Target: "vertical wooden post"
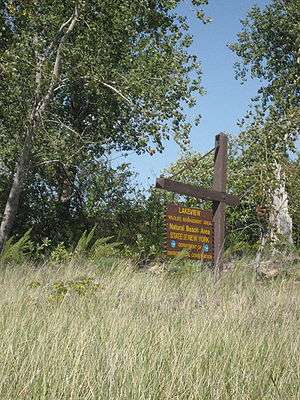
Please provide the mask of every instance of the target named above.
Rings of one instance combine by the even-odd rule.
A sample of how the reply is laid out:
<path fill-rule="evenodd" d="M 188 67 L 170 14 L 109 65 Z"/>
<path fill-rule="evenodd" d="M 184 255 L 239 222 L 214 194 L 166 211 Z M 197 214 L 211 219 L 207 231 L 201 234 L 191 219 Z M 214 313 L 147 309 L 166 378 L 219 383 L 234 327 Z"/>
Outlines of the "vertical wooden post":
<path fill-rule="evenodd" d="M 213 189 L 222 192 L 226 192 L 227 174 L 228 144 L 228 139 L 225 134 L 221 133 L 216 136 L 215 143 L 214 173 L 213 185 Z M 213 201 L 213 211 L 214 233 L 214 265 L 216 270 L 222 270 L 222 260 L 224 248 L 225 234 L 225 202 Z"/>

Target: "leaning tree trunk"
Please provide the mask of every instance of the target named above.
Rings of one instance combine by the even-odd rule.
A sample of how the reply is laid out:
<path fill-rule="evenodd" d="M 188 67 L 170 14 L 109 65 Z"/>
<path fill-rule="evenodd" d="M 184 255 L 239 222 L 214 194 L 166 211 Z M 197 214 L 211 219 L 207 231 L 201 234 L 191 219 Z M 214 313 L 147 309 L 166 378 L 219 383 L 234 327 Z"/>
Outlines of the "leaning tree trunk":
<path fill-rule="evenodd" d="M 58 32 L 58 40 L 53 41 L 43 53 L 43 55 L 36 53 L 37 64 L 36 67 L 36 90 L 33 109 L 30 115 L 29 128 L 26 134 L 24 146 L 21 152 L 16 168 L 11 188 L 4 212 L 0 228 L 0 251 L 2 251 L 4 244 L 11 232 L 17 213 L 21 194 L 28 170 L 28 166 L 31 156 L 32 143 L 37 130 L 52 98 L 55 89 L 60 79 L 62 59 L 62 52 L 64 44 L 66 40 L 73 30 L 75 25 L 78 20 L 79 14 L 78 4 L 76 2 L 72 16 L 65 22 L 61 26 Z M 56 46 L 55 58 L 51 80 L 48 87 L 45 88 L 45 94 L 42 93 L 43 84 L 42 77 L 43 64 L 47 59 L 46 54 L 51 53 Z M 37 36 L 35 36 L 33 41 L 37 41 Z"/>
<path fill-rule="evenodd" d="M 7 200 L 0 227 L 0 251 L 2 251 L 5 242 L 10 234 L 12 227 L 14 223 L 18 208 L 19 207 L 20 197 L 27 174 L 31 151 L 31 138 L 28 132 L 25 141 L 25 142 L 18 161 L 16 165 L 15 172 L 12 184 L 9 195 L 8 200 Z"/>
<path fill-rule="evenodd" d="M 270 239 L 274 244 L 279 243 L 293 244 L 292 231 L 292 219 L 289 212 L 288 205 L 288 194 L 286 190 L 286 177 L 281 165 L 277 163 L 275 167 L 275 189 L 271 196 L 271 205 L 269 221 L 270 227 Z"/>

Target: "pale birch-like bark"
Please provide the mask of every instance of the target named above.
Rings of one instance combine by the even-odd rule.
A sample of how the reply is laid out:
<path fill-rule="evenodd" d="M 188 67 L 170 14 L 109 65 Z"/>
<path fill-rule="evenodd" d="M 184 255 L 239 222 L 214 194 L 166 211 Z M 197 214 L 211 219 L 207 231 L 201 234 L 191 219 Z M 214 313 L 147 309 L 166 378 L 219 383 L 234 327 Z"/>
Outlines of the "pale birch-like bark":
<path fill-rule="evenodd" d="M 57 44 L 54 63 L 51 80 L 49 86 L 44 95 L 41 95 L 42 65 L 47 55 L 52 51 L 56 44 L 53 42 L 43 56 L 37 56 L 36 81 L 36 89 L 33 109 L 30 115 L 28 123 L 28 128 L 25 135 L 24 144 L 17 162 L 11 187 L 4 211 L 0 227 L 0 251 L 2 251 L 5 243 L 11 232 L 19 207 L 20 198 L 28 172 L 34 138 L 37 129 L 38 129 L 43 117 L 55 90 L 56 86 L 60 79 L 60 71 L 61 67 L 63 46 L 67 38 L 73 30 L 80 14 L 76 4 L 73 15 L 60 27 L 58 34 L 62 34 Z"/>
<path fill-rule="evenodd" d="M 16 216 L 19 205 L 20 197 L 23 187 L 26 176 L 26 172 L 28 168 L 28 163 L 30 158 L 31 150 L 31 140 L 29 132 L 25 139 L 25 143 L 16 166 L 16 168 L 12 183 L 11 188 L 8 199 L 6 203 L 5 209 L 3 215 L 2 221 L 0 227 L 0 252 L 3 248 L 4 244 L 8 237 L 12 229 L 13 224 Z"/>
<path fill-rule="evenodd" d="M 288 194 L 286 190 L 286 177 L 281 165 L 278 163 L 276 163 L 274 172 L 275 184 L 276 185 L 271 197 L 271 206 L 269 219 L 270 229 L 270 238 L 273 243 L 283 242 L 293 244 L 292 231 L 293 226 L 292 223 L 292 219 L 289 212 L 288 203 Z"/>

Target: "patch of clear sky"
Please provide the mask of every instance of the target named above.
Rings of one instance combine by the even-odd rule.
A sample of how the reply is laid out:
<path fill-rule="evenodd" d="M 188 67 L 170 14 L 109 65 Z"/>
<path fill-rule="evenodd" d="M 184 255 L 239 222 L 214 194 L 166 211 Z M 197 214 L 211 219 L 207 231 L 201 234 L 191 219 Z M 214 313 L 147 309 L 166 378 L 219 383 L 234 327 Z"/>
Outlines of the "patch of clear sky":
<path fill-rule="evenodd" d="M 249 79 L 243 86 L 234 77 L 234 64 L 236 58 L 226 45 L 236 40 L 237 33 L 241 31 L 241 20 L 245 17 L 249 9 L 256 4 L 262 8 L 270 1 L 266 0 L 210 0 L 209 5 L 204 7 L 206 14 L 214 20 L 205 26 L 196 17 L 190 1 L 185 0 L 179 8 L 180 13 L 188 17 L 194 41 L 190 51 L 197 55 L 201 61 L 203 73 L 202 84 L 206 91 L 206 95 L 197 97 L 197 104 L 195 108 L 187 111 L 190 117 L 200 112 L 202 119 L 199 126 L 193 126 L 191 133 L 192 150 L 204 153 L 213 147 L 215 135 L 220 132 L 227 132 L 235 135 L 240 132 L 236 122 L 245 115 L 252 97 L 254 97 L 260 85 L 260 81 Z M 114 163 L 126 162 L 131 163 L 132 169 L 137 172 L 137 183 L 146 189 L 153 185 L 156 177 L 160 174 L 162 170 L 175 161 L 181 154 L 181 149 L 172 141 L 168 141 L 163 154 L 147 155 L 139 155 L 131 154 L 126 157 L 121 157 L 115 160 Z"/>

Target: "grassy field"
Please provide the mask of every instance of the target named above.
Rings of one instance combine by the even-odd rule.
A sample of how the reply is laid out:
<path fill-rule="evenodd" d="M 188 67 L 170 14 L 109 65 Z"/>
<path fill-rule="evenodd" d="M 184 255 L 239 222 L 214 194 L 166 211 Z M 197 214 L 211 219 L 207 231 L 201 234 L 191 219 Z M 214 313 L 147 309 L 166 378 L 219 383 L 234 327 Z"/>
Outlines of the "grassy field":
<path fill-rule="evenodd" d="M 234 271 L 228 272 L 216 283 L 210 271 L 173 273 L 156 270 L 152 272 L 137 271 L 128 263 L 119 261 L 119 265 L 98 267 L 82 263 L 58 268 L 46 265 L 38 268 L 26 265 L 0 271 L 0 399 L 56 399 L 125 399 L 135 400 L 192 399 L 229 400 L 300 399 L 300 284 L 284 277 L 268 281 L 256 281 L 255 276 L 248 268 L 238 265 Z"/>

